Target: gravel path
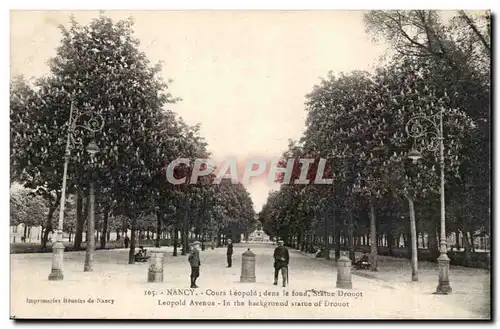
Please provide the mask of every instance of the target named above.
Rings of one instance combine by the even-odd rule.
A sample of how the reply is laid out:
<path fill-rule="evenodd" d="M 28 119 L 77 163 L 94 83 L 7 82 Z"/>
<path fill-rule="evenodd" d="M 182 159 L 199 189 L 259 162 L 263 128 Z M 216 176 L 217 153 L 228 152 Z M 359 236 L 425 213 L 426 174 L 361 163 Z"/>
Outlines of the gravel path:
<path fill-rule="evenodd" d="M 23 318 L 102 318 L 225 319 L 243 319 L 247 318 L 270 319 L 479 319 L 489 318 L 489 275 L 476 275 L 472 281 L 470 269 L 452 270 L 454 294 L 446 296 L 433 295 L 437 272 L 431 269 L 427 272 L 424 266 L 418 283 L 407 282 L 408 269 L 403 267 L 386 275 L 384 270 L 377 272 L 375 277 L 352 276 L 353 290 L 340 290 L 335 288 L 336 278 L 336 269 L 331 261 L 319 260 L 291 250 L 290 275 L 290 286 L 285 289 L 273 285 L 272 245 L 243 245 L 235 245 L 232 268 L 226 268 L 225 249 L 207 250 L 201 252 L 201 275 L 197 283 L 201 287 L 195 290 L 189 289 L 189 265 L 186 256 L 171 257 L 171 248 L 162 247 L 165 252 L 164 283 L 146 283 L 148 263 L 127 264 L 128 251 L 123 249 L 96 252 L 93 272 L 83 272 L 84 252 L 65 253 L 64 281 L 52 282 L 47 280 L 51 264 L 51 254 L 27 254 L 11 255 L 11 316 Z M 241 255 L 249 246 L 256 255 L 256 283 L 240 283 Z"/>

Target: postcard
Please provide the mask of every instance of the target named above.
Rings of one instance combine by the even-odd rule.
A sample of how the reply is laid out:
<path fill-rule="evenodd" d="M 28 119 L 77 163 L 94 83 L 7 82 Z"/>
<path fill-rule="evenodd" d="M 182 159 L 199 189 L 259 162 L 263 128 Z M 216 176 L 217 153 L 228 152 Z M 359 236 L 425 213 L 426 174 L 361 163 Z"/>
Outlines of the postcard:
<path fill-rule="evenodd" d="M 427 319 L 491 320 L 491 211 L 490 207 L 491 65 L 491 12 L 485 11 L 447 10 L 239 10 L 71 11 L 11 10 L 10 139 L 10 319 L 274 319 L 422 320 Z"/>

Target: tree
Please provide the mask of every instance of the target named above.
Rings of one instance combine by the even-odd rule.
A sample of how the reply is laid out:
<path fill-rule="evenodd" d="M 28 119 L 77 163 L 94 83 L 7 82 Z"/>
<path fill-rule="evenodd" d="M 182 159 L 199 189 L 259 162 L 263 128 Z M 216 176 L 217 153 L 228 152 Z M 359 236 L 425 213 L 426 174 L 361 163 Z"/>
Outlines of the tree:
<path fill-rule="evenodd" d="M 104 129 L 100 131 L 75 130 L 68 174 L 68 191 L 85 190 L 87 181 L 93 179 L 101 190 L 108 189 L 113 197 L 102 206 L 109 207 L 115 199 L 121 202 L 113 206 L 123 210 L 131 219 L 134 228 L 136 216 L 150 208 L 151 199 L 149 193 L 153 185 L 151 180 L 156 169 L 158 157 L 151 157 L 156 151 L 155 141 L 163 131 L 157 125 L 165 114 L 164 105 L 177 101 L 167 91 L 168 86 L 158 75 L 162 66 L 152 66 L 138 47 L 139 41 L 133 37 L 132 20 L 114 22 L 105 16 L 101 16 L 85 27 L 72 20 L 69 28 L 61 27 L 62 39 L 56 55 L 50 62 L 50 75 L 37 81 L 33 89 L 20 82 L 14 85 L 11 94 L 11 111 L 13 143 L 11 154 L 14 176 L 27 186 L 37 188 L 50 202 L 50 206 L 46 232 L 52 229 L 51 219 L 60 198 L 61 180 L 70 109 L 74 108 L 77 114 L 82 114 L 80 124 L 102 118 L 105 123 Z M 84 148 L 93 139 L 101 147 L 95 161 L 91 160 Z M 132 238 L 130 257 L 133 261 L 134 237 Z M 163 136 L 175 140 L 180 136 Z M 84 115 L 85 111 L 91 111 L 93 116 Z"/>
<path fill-rule="evenodd" d="M 371 251 L 376 269 L 377 241 L 377 227 L 383 225 L 393 230 L 394 224 L 402 229 L 407 225 L 400 222 L 400 216 L 390 215 L 394 223 L 377 223 L 375 213 L 398 212 L 398 207 L 386 207 L 389 198 L 401 199 L 408 201 L 412 246 L 412 280 L 418 280 L 417 253 L 417 220 L 415 214 L 414 200 L 427 201 L 439 194 L 438 157 L 423 146 L 435 146 L 436 137 L 425 140 L 413 140 L 405 131 L 407 122 L 416 115 L 433 116 L 441 110 L 444 114 L 444 126 L 446 138 L 445 168 L 448 184 L 458 185 L 464 178 L 463 166 L 468 160 L 468 154 L 463 155 L 469 136 L 474 135 L 478 126 L 463 108 L 457 106 L 449 96 L 449 84 L 440 82 L 441 76 L 436 77 L 434 73 L 439 64 L 431 58 L 402 56 L 397 55 L 388 65 L 381 67 L 373 74 L 362 72 L 353 72 L 336 77 L 331 74 L 307 96 L 306 108 L 308 112 L 306 131 L 302 140 L 301 155 L 307 157 L 328 157 L 333 162 L 334 188 L 336 202 L 326 202 L 336 206 L 332 210 L 337 222 L 349 232 L 349 248 L 353 258 L 354 246 L 354 232 L 361 228 L 365 212 L 370 219 Z M 292 197 L 291 188 L 283 188 L 271 195 L 261 215 L 268 230 L 279 234 L 291 226 L 288 211 L 298 213 L 293 206 L 300 194 L 305 217 L 301 221 L 314 231 L 320 221 L 322 208 L 325 203 L 325 195 L 317 194 L 319 186 L 313 186 Z M 414 148 L 421 149 L 424 159 L 416 165 L 410 164 L 406 154 Z M 340 249 L 340 243 L 336 237 L 336 250 Z M 342 212 L 344 219 L 337 220 Z"/>
<path fill-rule="evenodd" d="M 385 192 L 385 184 L 381 171 L 385 155 L 385 147 L 381 138 L 387 125 L 386 119 L 382 115 L 380 93 L 375 82 L 366 72 L 355 72 L 349 75 L 342 75 L 338 78 L 331 75 L 318 86 L 308 96 L 307 108 L 309 113 L 308 122 L 308 127 L 305 138 L 311 145 L 320 145 L 325 142 L 328 147 L 316 151 L 329 153 L 335 160 L 346 161 L 350 163 L 344 179 L 348 179 L 351 197 L 359 198 L 358 202 L 366 202 L 369 208 L 372 270 L 377 270 L 377 255 L 375 205 Z M 318 128 L 326 121 L 329 127 Z M 343 143 L 348 147 L 342 147 Z M 324 134 L 325 130 L 329 132 Z"/>
<path fill-rule="evenodd" d="M 444 113 L 444 127 L 447 139 L 445 159 L 446 163 L 445 168 L 449 181 L 460 177 L 460 163 L 465 160 L 462 153 L 464 142 L 470 133 L 475 130 L 473 122 L 462 109 L 453 107 L 445 87 L 439 84 L 432 78 L 433 72 L 433 62 L 426 59 L 419 59 L 405 58 L 400 62 L 393 63 L 386 72 L 378 71 L 378 79 L 390 97 L 381 105 L 391 113 L 391 129 L 385 131 L 383 143 L 390 146 L 389 150 L 393 154 L 383 164 L 386 169 L 384 175 L 385 179 L 390 183 L 392 192 L 407 199 L 410 213 L 410 223 L 412 239 L 412 252 L 413 266 L 412 277 L 414 281 L 418 280 L 417 269 L 417 242 L 414 203 L 415 198 L 424 198 L 430 194 L 439 194 L 438 184 L 440 180 L 436 168 L 439 164 L 438 154 L 427 151 L 436 147 L 437 135 L 435 126 L 422 122 L 424 128 L 431 133 L 426 140 L 413 140 L 405 133 L 401 133 L 414 115 L 424 115 L 431 117 L 436 115 L 436 110 Z M 405 158 L 409 150 L 420 147 L 425 153 L 425 160 L 416 165 L 412 164 Z"/>
<path fill-rule="evenodd" d="M 436 11 L 411 10 L 412 11 L 370 11 L 365 17 L 368 32 L 379 38 L 386 39 L 401 56 L 418 60 L 426 60 L 428 64 L 432 63 L 432 75 L 427 76 L 427 81 L 447 91 L 450 107 L 462 109 L 474 123 L 476 129 L 469 130 L 462 149 L 463 157 L 460 165 L 461 179 L 447 183 L 448 188 L 447 195 L 461 200 L 467 204 L 466 208 L 475 210 L 469 212 L 469 222 L 474 222 L 477 229 L 488 227 L 490 190 L 490 73 L 491 47 L 491 12 L 472 12 L 458 11 L 448 22 L 444 21 Z M 448 208 L 452 213 L 454 208 Z"/>
<path fill-rule="evenodd" d="M 53 141 L 57 138 L 59 131 L 54 125 L 58 126 L 56 121 L 44 121 L 45 115 L 44 111 L 46 103 L 39 96 L 37 91 L 26 83 L 22 77 L 16 77 L 11 85 L 10 93 L 11 143 L 10 161 L 11 165 L 11 181 L 18 181 L 26 188 L 34 190 L 34 193 L 44 198 L 48 204 L 48 211 L 44 226 L 45 231 L 42 237 L 42 249 L 46 247 L 48 235 L 53 229 L 53 215 L 59 204 L 61 194 L 60 189 L 62 173 L 62 162 L 63 156 L 57 156 L 58 145 L 54 145 Z"/>
<path fill-rule="evenodd" d="M 23 240 L 26 241 L 28 232 L 28 228 L 41 225 L 44 221 L 46 214 L 48 211 L 45 200 L 41 197 L 33 194 L 33 191 L 23 188 L 19 188 L 11 193 L 10 202 L 10 224 L 11 226 L 23 224 L 24 228 L 23 236 Z"/>

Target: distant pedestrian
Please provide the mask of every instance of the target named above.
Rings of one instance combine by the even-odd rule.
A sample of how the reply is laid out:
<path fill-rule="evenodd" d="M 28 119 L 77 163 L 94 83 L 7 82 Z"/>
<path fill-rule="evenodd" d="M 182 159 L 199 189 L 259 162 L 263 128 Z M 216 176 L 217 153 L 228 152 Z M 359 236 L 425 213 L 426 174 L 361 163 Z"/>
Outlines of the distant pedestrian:
<path fill-rule="evenodd" d="M 126 249 L 128 248 L 130 240 L 128 236 L 126 235 L 124 239 L 124 245 Z"/>
<path fill-rule="evenodd" d="M 194 243 L 193 241 L 192 248 L 190 254 L 188 258 L 191 268 L 191 273 L 190 277 L 191 281 L 191 288 L 198 288 L 197 284 L 196 286 L 196 281 L 200 274 L 200 268 L 201 264 L 200 260 L 199 251 L 201 243 L 199 241 L 195 241 Z"/>
<path fill-rule="evenodd" d="M 288 273 L 289 255 L 288 248 L 284 247 L 284 243 L 281 239 L 278 242 L 278 247 L 274 251 L 274 266 L 275 270 L 274 277 L 274 285 L 278 285 L 278 276 L 281 269 L 283 281 L 283 287 L 285 287 L 288 282 Z"/>
<path fill-rule="evenodd" d="M 233 247 L 232 240 L 230 239 L 228 239 L 227 250 L 226 254 L 227 256 L 227 266 L 228 268 L 232 267 L 232 263 Z"/>

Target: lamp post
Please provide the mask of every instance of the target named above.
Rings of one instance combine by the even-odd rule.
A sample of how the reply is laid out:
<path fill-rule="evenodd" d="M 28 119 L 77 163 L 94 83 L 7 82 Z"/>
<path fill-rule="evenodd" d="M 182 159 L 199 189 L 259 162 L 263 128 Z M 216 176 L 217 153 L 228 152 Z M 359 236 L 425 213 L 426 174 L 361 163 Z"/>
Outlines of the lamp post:
<path fill-rule="evenodd" d="M 441 214 L 440 237 L 440 255 L 438 259 L 439 272 L 438 283 L 436 290 L 436 294 L 448 294 L 452 292 L 449 280 L 449 268 L 450 260 L 447 254 L 447 248 L 445 222 L 445 183 L 444 164 L 444 143 L 443 120 L 443 107 L 438 113 L 430 116 L 420 115 L 414 116 L 407 122 L 406 129 L 409 136 L 413 138 L 421 138 L 426 136 L 430 136 L 430 143 L 426 144 L 429 151 L 435 151 L 439 150 L 440 168 L 440 192 Z M 413 149 L 408 154 L 408 156 L 415 164 L 422 156 L 418 150 Z M 423 123 L 427 123 L 431 128 L 426 129 Z"/>
<path fill-rule="evenodd" d="M 93 259 L 93 255 L 95 248 L 95 237 L 94 239 L 95 231 L 95 203 L 94 182 L 91 174 L 89 185 L 89 215 L 87 229 L 87 233 L 88 239 L 85 258 L 84 268 L 84 272 L 88 272 L 93 271 L 92 264 Z M 93 140 L 87 146 L 86 150 L 90 155 L 93 162 L 95 154 L 99 152 L 98 147 Z"/>
<path fill-rule="evenodd" d="M 68 122 L 68 131 L 65 150 L 65 158 L 63 170 L 63 178 L 59 210 L 60 210 L 58 224 L 56 232 L 56 240 L 53 249 L 52 268 L 50 273 L 48 279 L 52 281 L 64 280 L 63 271 L 63 252 L 65 247 L 62 242 L 63 240 L 63 229 L 64 215 L 66 196 L 67 174 L 68 165 L 72 148 L 78 144 L 82 144 L 83 140 L 79 133 L 81 129 L 94 133 L 101 131 L 104 126 L 104 120 L 102 116 L 91 111 L 86 111 L 80 112 L 71 101 L 70 112 L 70 116 Z M 83 120 L 84 124 L 78 124 L 78 121 L 82 121 Z"/>

